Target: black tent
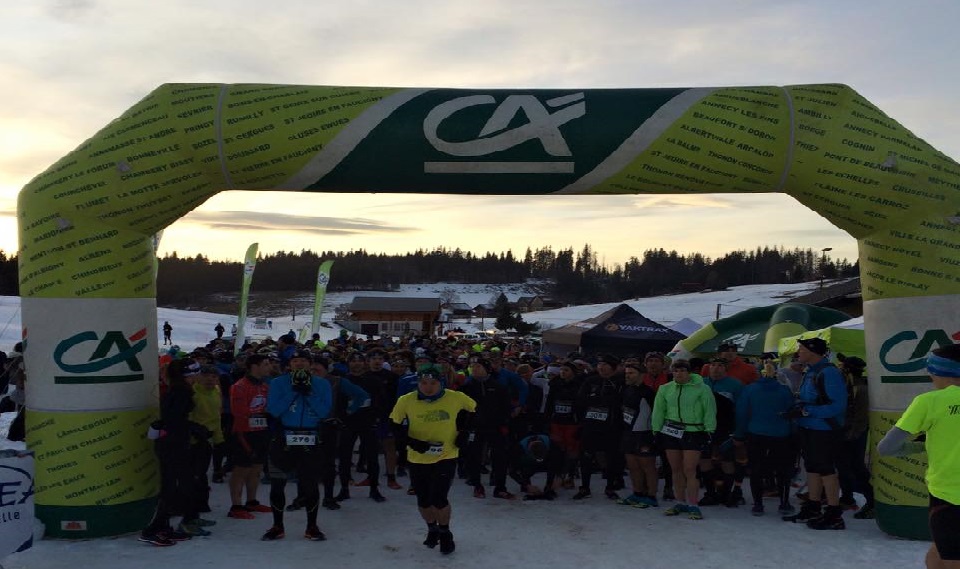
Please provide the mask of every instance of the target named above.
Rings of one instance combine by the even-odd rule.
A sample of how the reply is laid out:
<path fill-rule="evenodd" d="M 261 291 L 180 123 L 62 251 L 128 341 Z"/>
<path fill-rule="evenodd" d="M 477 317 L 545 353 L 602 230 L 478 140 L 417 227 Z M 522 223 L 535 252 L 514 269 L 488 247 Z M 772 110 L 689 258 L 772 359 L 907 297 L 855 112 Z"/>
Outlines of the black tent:
<path fill-rule="evenodd" d="M 645 317 L 627 304 L 621 304 L 595 317 L 546 331 L 542 335 L 544 352 L 560 356 L 572 351 L 580 351 L 586 355 L 608 353 L 620 356 L 635 355 L 642 357 L 644 353 L 652 351 L 668 352 L 681 340 L 687 336 Z"/>

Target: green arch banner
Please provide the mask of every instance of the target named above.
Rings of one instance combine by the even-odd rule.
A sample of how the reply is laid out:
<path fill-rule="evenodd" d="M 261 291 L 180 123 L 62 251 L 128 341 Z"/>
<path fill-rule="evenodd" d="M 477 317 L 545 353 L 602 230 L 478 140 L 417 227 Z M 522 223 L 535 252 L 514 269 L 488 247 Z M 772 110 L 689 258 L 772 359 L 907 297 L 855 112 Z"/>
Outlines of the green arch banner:
<path fill-rule="evenodd" d="M 28 442 L 37 454 L 37 511 L 51 535 L 85 537 L 132 531 L 148 517 L 159 482 L 149 441 L 143 436 L 157 406 L 157 352 L 153 236 L 218 192 L 232 190 L 502 194 L 743 193 L 781 192 L 789 194 L 859 240 L 874 427 L 879 433 L 927 386 L 921 362 L 926 353 L 959 331 L 960 241 L 956 217 L 960 196 L 960 166 L 904 128 L 850 88 L 840 84 L 775 87 L 579 90 L 470 90 L 268 85 L 164 84 L 29 183 L 18 196 L 20 284 L 28 373 Z M 888 532 L 906 535 L 912 526 L 924 528 L 922 465 L 886 460 L 875 463 L 881 524 Z"/>

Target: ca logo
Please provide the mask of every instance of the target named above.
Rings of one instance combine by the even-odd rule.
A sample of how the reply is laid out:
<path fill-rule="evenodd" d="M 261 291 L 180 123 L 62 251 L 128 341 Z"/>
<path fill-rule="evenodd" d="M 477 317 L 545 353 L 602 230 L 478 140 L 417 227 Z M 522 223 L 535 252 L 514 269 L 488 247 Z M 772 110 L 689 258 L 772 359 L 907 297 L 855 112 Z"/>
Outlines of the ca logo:
<path fill-rule="evenodd" d="M 887 339 L 881 346 L 879 355 L 881 363 L 886 370 L 895 373 L 910 373 L 919 371 L 925 368 L 925 356 L 934 349 L 952 344 L 951 339 L 943 329 L 926 330 L 922 338 L 915 332 L 910 330 L 902 331 Z M 901 344 L 919 339 L 919 341 L 906 360 L 900 363 L 892 361 L 891 354 Z M 927 380 L 926 376 L 922 376 L 922 380 Z"/>
<path fill-rule="evenodd" d="M 442 139 L 439 133 L 442 123 L 459 111 L 477 106 L 497 104 L 496 99 L 490 95 L 474 95 L 456 98 L 438 105 L 429 112 L 423 123 L 424 135 L 435 149 L 451 156 L 464 157 L 480 157 L 510 149 L 531 140 L 538 140 L 546 154 L 553 157 L 571 157 L 572 153 L 559 127 L 570 121 L 584 116 L 586 110 L 583 92 L 547 100 L 543 103 L 533 95 L 510 95 L 497 106 L 474 140 L 455 142 Z M 471 173 L 475 174 L 530 173 L 574 173 L 574 161 L 532 161 L 424 162 L 425 173 Z M 508 129 L 514 117 L 522 110 L 527 119 L 527 123 Z"/>
<path fill-rule="evenodd" d="M 76 374 L 91 374 L 99 372 L 121 363 L 125 363 L 130 371 L 141 372 L 142 367 L 136 356 L 146 348 L 146 329 L 142 329 L 127 339 L 121 331 L 110 331 L 105 333 L 103 339 L 99 338 L 96 332 L 90 331 L 81 332 L 60 342 L 54 351 L 54 360 L 58 367 L 66 372 Z M 102 383 L 136 381 L 145 379 L 143 373 L 122 375 L 85 377 L 81 376 L 55 376 L 55 383 L 64 384 Z M 83 363 L 69 363 L 63 360 L 72 353 L 79 353 L 82 359 L 85 351 L 77 348 L 90 342 L 98 342 Z M 108 355 L 115 350 L 114 354 Z"/>
<path fill-rule="evenodd" d="M 319 273 L 317 279 L 318 286 L 319 285 L 324 286 L 328 284 L 329 282 L 329 276 L 323 273 Z"/>

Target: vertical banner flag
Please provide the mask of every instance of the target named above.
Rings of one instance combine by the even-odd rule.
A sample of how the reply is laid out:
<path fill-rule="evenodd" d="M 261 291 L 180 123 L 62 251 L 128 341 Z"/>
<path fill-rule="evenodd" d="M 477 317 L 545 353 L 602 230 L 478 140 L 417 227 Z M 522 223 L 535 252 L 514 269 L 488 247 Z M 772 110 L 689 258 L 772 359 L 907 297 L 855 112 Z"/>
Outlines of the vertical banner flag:
<path fill-rule="evenodd" d="M 326 289 L 330 279 L 330 273 L 334 260 L 327 260 L 322 263 L 319 268 L 317 278 L 317 283 L 315 301 L 311 327 L 311 335 L 317 333 L 319 330 L 322 312 L 322 307 L 325 295 Z"/>
<path fill-rule="evenodd" d="M 237 332 L 234 342 L 234 355 L 238 354 L 241 346 L 243 345 L 245 337 L 245 323 L 247 312 L 247 303 L 249 290 L 256 264 L 258 249 L 258 243 L 253 243 L 249 247 L 246 253 L 244 262 L 240 302 L 237 327 Z"/>
<path fill-rule="evenodd" d="M 153 258 L 154 275 L 154 279 L 156 279 L 158 274 L 159 266 L 159 259 L 157 256 L 158 251 L 163 232 L 163 229 L 153 235 L 152 242 L 153 249 L 154 253 Z"/>

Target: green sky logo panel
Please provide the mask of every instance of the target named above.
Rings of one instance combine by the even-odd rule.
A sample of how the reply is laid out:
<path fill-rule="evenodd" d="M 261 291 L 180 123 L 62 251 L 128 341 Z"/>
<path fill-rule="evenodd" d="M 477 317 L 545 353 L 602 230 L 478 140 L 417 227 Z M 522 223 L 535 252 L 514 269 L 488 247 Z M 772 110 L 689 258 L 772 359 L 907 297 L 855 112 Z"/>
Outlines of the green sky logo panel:
<path fill-rule="evenodd" d="M 541 194 L 559 190 L 588 173 L 622 144 L 642 123 L 684 89 L 647 89 L 637 90 L 583 91 L 579 90 L 489 91 L 434 90 L 415 98 L 376 126 L 332 172 L 309 187 L 313 190 L 449 193 L 455 187 L 462 193 L 493 194 Z"/>

